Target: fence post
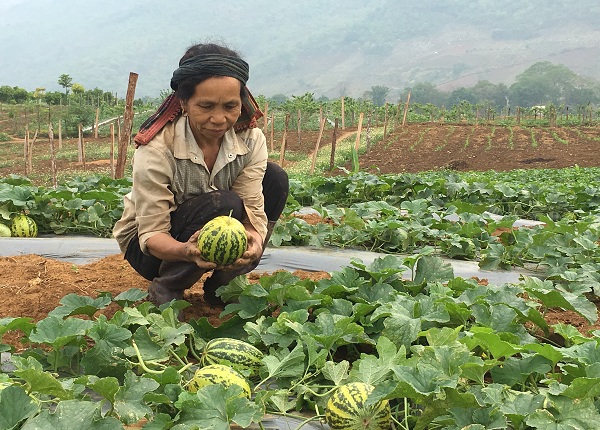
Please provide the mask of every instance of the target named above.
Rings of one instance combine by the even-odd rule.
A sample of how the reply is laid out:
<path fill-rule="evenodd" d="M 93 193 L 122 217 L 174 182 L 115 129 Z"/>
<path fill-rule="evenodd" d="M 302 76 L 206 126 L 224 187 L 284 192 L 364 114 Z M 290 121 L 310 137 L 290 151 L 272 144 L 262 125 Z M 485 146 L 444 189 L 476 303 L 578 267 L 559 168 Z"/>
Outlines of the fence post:
<path fill-rule="evenodd" d="M 131 139 L 132 128 L 133 124 L 133 104 L 138 75 L 137 73 L 130 72 L 124 113 L 123 132 L 121 133 L 118 148 L 118 154 L 115 174 L 115 178 L 123 178 L 124 176 L 127 153 L 127 149 Z"/>

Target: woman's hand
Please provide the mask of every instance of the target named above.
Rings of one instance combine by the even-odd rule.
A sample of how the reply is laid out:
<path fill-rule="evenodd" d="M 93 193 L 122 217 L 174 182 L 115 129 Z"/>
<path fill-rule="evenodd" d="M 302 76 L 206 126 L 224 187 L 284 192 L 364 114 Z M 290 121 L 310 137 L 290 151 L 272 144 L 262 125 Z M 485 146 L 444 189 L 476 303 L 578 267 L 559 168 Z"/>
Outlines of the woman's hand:
<path fill-rule="evenodd" d="M 262 257 L 263 249 L 263 240 L 259 233 L 250 225 L 245 225 L 248 243 L 246 251 L 242 255 L 241 257 L 236 260 L 231 264 L 227 266 L 218 266 L 217 270 L 237 270 L 256 262 Z"/>
<path fill-rule="evenodd" d="M 200 230 L 198 230 L 191 236 L 185 244 L 185 248 L 187 259 L 197 264 L 201 268 L 207 270 L 212 270 L 218 267 L 217 264 L 204 260 L 198 247 L 197 243 Z"/>
<path fill-rule="evenodd" d="M 166 233 L 159 233 L 149 238 L 147 242 L 147 246 L 150 253 L 161 260 L 170 261 L 187 261 L 196 263 L 201 268 L 207 270 L 212 270 L 218 266 L 214 263 L 204 260 L 197 245 L 197 239 L 200 231 L 196 231 L 186 242 L 179 242 Z"/>

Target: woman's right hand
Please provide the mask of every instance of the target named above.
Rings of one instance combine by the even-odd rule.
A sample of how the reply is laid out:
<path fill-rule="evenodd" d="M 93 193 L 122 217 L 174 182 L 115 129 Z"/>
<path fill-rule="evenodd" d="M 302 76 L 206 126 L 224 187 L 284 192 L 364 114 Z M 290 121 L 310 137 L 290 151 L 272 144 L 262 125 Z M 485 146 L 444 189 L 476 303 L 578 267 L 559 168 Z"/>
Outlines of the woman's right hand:
<path fill-rule="evenodd" d="M 196 231 L 186 242 L 179 242 L 167 233 L 158 233 L 148 239 L 146 243 L 149 252 L 154 256 L 162 260 L 174 262 L 179 261 L 186 261 L 193 262 L 201 268 L 205 270 L 214 270 L 217 266 L 215 263 L 209 262 L 202 258 L 202 256 L 197 246 L 197 239 L 200 231 Z"/>

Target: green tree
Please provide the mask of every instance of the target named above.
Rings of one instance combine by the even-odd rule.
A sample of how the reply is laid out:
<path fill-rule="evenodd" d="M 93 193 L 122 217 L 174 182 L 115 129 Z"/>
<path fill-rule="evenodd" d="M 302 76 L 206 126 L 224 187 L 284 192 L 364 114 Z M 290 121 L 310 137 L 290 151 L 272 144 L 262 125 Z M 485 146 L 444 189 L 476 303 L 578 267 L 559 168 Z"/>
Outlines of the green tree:
<path fill-rule="evenodd" d="M 17 104 L 24 103 L 29 100 L 31 96 L 29 92 L 25 89 L 21 88 L 15 86 L 14 88 L 13 86 L 13 97 L 15 101 Z"/>
<path fill-rule="evenodd" d="M 14 89 L 11 87 L 7 85 L 2 85 L 4 86 L 0 86 L 0 103 L 13 103 L 15 102 L 14 97 Z"/>
<path fill-rule="evenodd" d="M 556 65 L 546 61 L 534 64 L 521 74 L 516 77 L 516 82 L 509 88 L 511 104 L 523 106 L 546 105 L 552 103 L 556 105 L 564 103 L 572 105 L 592 103 L 598 102 L 599 98 L 597 87 L 591 80 L 579 76 L 564 65 Z"/>
<path fill-rule="evenodd" d="M 372 85 L 371 90 L 366 92 L 365 95 L 373 102 L 374 106 L 379 107 L 384 106 L 386 98 L 389 93 L 390 89 L 385 86 L 378 85 L 373 87 Z"/>
<path fill-rule="evenodd" d="M 58 84 L 64 88 L 65 90 L 65 96 L 68 97 L 69 90 L 72 86 L 72 80 L 73 80 L 71 76 L 67 74 L 61 74 L 58 79 Z"/>

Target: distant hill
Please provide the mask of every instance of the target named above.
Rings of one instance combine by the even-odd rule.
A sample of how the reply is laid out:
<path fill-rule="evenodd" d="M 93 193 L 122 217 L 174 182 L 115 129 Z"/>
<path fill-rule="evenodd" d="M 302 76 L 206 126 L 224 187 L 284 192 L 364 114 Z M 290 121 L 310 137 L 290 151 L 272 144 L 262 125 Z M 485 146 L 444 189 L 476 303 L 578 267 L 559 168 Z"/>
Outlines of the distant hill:
<path fill-rule="evenodd" d="M 516 76 L 538 60 L 563 64 L 580 75 L 600 80 L 600 3 L 596 0 L 566 0 L 562 2 L 495 0 L 413 2 L 406 0 L 307 0 L 201 1 L 178 3 L 150 0 L 3 0 L 0 6 L 0 85 L 20 86 L 29 90 L 44 86 L 47 90 L 61 90 L 56 81 L 64 72 L 87 89 L 98 88 L 124 95 L 130 70 L 139 74 L 136 96 L 156 97 L 167 86 L 174 67 L 187 46 L 196 41 L 223 40 L 243 55 L 251 65 L 250 86 L 254 93 L 269 96 L 277 94 L 300 95 L 308 92 L 333 98 L 343 94 L 358 98 L 375 85 L 388 86 L 392 100 L 402 90 L 417 82 L 428 81 L 447 91 L 462 86 L 473 86 L 479 79 L 510 85 Z"/>

